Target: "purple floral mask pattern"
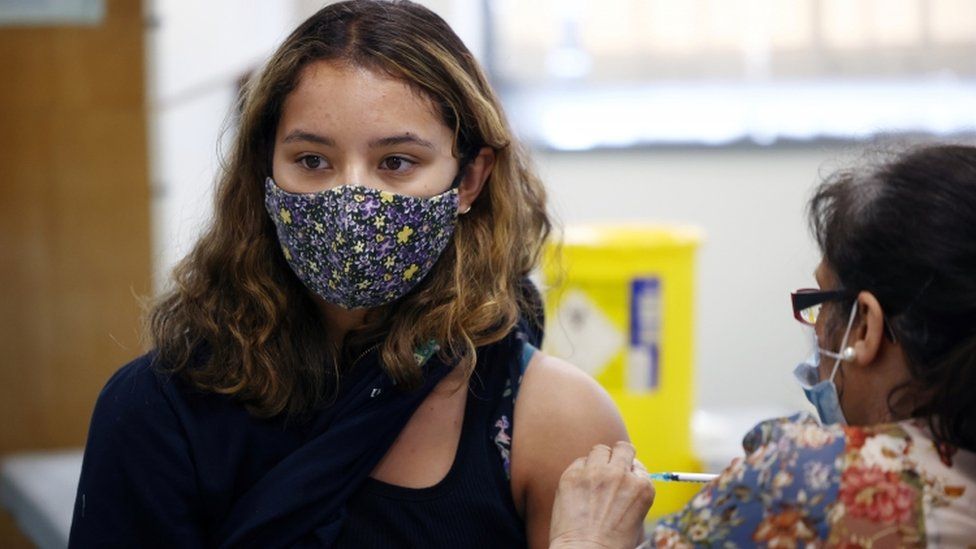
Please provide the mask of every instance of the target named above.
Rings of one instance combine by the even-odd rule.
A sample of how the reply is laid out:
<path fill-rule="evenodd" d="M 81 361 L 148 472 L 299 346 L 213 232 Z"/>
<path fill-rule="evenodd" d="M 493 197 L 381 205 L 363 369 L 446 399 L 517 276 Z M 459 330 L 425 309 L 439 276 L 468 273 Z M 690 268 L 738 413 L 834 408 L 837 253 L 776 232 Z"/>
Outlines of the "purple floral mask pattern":
<path fill-rule="evenodd" d="M 285 258 L 298 277 L 314 292 L 327 301 L 349 309 L 376 306 L 392 302 L 408 293 L 428 274 L 448 243 L 454 231 L 459 201 L 456 187 L 430 198 L 411 197 L 356 185 L 341 185 L 322 192 L 299 194 L 284 191 L 269 177 L 266 181 L 265 206 L 275 225 Z"/>

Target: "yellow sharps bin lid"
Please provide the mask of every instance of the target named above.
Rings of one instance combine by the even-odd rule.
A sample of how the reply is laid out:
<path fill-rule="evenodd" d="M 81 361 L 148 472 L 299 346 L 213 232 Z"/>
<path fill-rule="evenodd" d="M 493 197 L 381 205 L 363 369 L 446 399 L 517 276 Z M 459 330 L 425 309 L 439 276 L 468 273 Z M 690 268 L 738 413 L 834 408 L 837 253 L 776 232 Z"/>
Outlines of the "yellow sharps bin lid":
<path fill-rule="evenodd" d="M 704 232 L 695 226 L 655 224 L 644 222 L 618 222 L 573 225 L 565 228 L 561 241 L 558 236 L 547 245 L 544 269 L 550 284 L 557 283 L 564 275 L 572 279 L 625 279 L 666 262 L 693 254 L 704 238 Z"/>
<path fill-rule="evenodd" d="M 704 232 L 696 226 L 656 224 L 636 221 L 630 222 L 577 224 L 567 227 L 563 234 L 563 245 L 575 247 L 591 247 L 604 249 L 623 248 L 630 250 L 644 248 L 656 250 L 672 247 L 676 248 L 695 247 L 704 239 Z"/>

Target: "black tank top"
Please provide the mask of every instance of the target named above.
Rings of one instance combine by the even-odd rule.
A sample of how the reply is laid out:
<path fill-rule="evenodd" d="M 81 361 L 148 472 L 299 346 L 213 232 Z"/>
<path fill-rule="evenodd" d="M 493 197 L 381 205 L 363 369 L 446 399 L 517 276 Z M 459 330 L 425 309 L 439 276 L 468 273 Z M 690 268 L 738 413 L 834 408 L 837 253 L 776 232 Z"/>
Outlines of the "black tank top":
<path fill-rule="evenodd" d="M 527 547 L 525 526 L 514 506 L 509 477 L 509 454 L 512 433 L 514 401 L 524 368 L 534 349 L 520 338 L 509 338 L 479 353 L 478 363 L 470 381 L 460 437 L 454 461 L 447 475 L 434 486 L 418 489 L 405 488 L 369 478 L 347 503 L 348 515 L 336 544 L 337 548 L 390 548 L 394 547 L 453 548 L 510 548 Z"/>

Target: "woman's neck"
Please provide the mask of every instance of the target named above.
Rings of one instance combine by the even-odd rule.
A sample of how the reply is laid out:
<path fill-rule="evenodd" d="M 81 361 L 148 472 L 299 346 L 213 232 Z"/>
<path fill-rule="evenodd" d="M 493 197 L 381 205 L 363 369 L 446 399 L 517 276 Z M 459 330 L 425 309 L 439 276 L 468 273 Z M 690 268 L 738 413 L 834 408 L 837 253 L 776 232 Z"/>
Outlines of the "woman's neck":
<path fill-rule="evenodd" d="M 324 301 L 320 298 L 316 297 L 316 301 L 322 313 L 327 335 L 332 342 L 338 347 L 341 345 L 345 337 L 349 332 L 362 326 L 369 309 L 362 308 L 352 309 L 346 309 L 338 305 Z"/>

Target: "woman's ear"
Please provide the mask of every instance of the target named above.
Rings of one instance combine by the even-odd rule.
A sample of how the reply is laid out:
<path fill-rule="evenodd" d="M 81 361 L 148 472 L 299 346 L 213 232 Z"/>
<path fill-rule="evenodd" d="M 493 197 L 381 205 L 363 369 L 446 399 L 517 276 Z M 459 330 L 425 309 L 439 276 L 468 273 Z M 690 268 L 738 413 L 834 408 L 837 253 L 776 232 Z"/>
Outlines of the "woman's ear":
<path fill-rule="evenodd" d="M 858 296 L 858 314 L 861 319 L 852 331 L 848 345 L 854 348 L 856 365 L 863 366 L 871 364 L 876 359 L 884 338 L 884 314 L 878 301 L 874 295 L 866 291 L 861 291 Z"/>
<path fill-rule="evenodd" d="M 459 213 L 464 214 L 468 212 L 482 190 L 493 168 L 495 161 L 495 151 L 489 147 L 482 147 L 475 158 L 468 164 L 458 188 L 459 196 Z"/>

